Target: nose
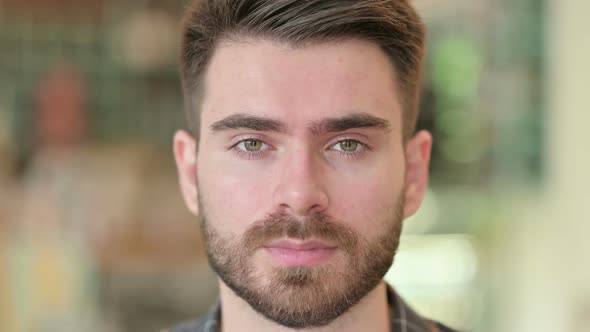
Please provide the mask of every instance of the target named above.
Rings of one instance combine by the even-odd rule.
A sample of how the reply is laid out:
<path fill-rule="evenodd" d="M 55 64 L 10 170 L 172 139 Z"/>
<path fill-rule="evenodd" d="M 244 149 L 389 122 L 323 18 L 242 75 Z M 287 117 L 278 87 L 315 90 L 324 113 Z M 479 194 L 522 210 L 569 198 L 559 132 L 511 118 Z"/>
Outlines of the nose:
<path fill-rule="evenodd" d="M 279 211 L 295 216 L 304 217 L 323 211 L 328 207 L 329 199 L 326 191 L 322 184 L 321 161 L 311 153 L 302 152 L 294 153 L 283 161 L 282 169 L 279 173 L 279 179 L 273 195 L 274 205 Z"/>

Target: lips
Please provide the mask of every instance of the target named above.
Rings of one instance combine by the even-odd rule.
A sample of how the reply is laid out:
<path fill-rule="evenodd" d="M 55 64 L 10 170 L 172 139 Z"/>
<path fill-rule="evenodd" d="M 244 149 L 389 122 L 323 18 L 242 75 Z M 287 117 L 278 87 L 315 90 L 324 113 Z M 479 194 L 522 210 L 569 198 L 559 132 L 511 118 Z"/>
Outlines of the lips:
<path fill-rule="evenodd" d="M 328 243 L 319 241 L 307 241 L 303 242 L 288 240 L 280 240 L 272 242 L 264 247 L 276 263 L 286 266 L 293 267 L 310 267 L 320 265 L 326 262 L 332 258 L 338 247 Z"/>
<path fill-rule="evenodd" d="M 300 242 L 289 240 L 281 240 L 277 241 L 274 241 L 264 247 L 268 248 L 272 248 L 293 250 L 304 251 L 308 250 L 327 249 L 335 249 L 336 246 L 323 242 L 319 241 L 310 241 Z"/>

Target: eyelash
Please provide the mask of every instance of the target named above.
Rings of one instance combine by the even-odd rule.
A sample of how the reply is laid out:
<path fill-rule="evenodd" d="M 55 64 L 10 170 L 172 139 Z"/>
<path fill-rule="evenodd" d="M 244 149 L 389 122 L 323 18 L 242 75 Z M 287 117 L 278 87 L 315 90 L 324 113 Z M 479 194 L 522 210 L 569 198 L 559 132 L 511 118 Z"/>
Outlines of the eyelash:
<path fill-rule="evenodd" d="M 270 146 L 270 145 L 259 139 L 247 138 L 237 142 L 236 144 L 232 145 L 229 149 L 234 151 L 238 156 L 251 160 L 260 158 L 263 154 L 272 149 L 270 148 L 256 152 L 250 152 L 239 149 L 238 146 L 243 143 L 249 141 L 254 141 L 262 143 L 263 145 Z M 330 146 L 332 147 L 337 145 L 343 142 L 353 142 L 357 143 L 360 147 L 357 151 L 353 152 L 346 152 L 335 150 L 339 155 L 346 158 L 351 159 L 359 158 L 361 154 L 365 152 L 366 150 L 371 151 L 371 148 L 366 144 L 354 139 L 341 139 Z"/>

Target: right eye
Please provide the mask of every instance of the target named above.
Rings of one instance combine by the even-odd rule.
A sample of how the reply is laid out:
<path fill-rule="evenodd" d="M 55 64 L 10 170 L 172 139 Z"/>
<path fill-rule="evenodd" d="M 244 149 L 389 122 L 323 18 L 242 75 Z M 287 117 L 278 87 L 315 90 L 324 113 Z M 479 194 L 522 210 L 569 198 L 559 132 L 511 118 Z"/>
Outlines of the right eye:
<path fill-rule="evenodd" d="M 257 152 L 261 150 L 265 144 L 261 141 L 252 139 L 247 139 L 249 140 L 244 140 L 237 144 L 243 149 L 241 150 L 244 150 L 250 152 Z"/>
<path fill-rule="evenodd" d="M 249 138 L 240 141 L 234 145 L 230 148 L 235 151 L 238 155 L 247 159 L 255 159 L 261 157 L 262 154 L 271 149 L 269 145 L 260 140 L 256 139 Z"/>

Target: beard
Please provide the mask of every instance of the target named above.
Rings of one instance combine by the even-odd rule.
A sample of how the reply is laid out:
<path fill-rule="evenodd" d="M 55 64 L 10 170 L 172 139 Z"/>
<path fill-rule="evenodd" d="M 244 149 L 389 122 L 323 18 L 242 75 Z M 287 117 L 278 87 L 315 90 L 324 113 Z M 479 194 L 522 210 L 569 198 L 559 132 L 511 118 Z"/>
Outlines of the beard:
<path fill-rule="evenodd" d="M 200 223 L 204 237 L 209 262 L 212 268 L 224 283 L 238 296 L 250 305 L 254 310 L 268 319 L 282 326 L 298 329 L 325 326 L 333 321 L 359 302 L 379 284 L 391 265 L 398 247 L 402 228 L 403 210 L 404 204 L 403 195 L 399 195 L 387 218 L 377 221 L 382 230 L 374 233 L 379 235 L 372 238 L 366 238 L 345 224 L 324 214 L 315 214 L 301 220 L 283 213 L 272 213 L 252 224 L 241 237 L 221 235 L 207 218 L 205 207 L 200 199 Z M 299 240 L 315 239 L 332 243 L 337 246 L 338 255 L 333 256 L 328 263 L 310 267 L 294 267 L 273 265 L 267 268 L 257 267 L 254 260 L 257 252 L 270 242 L 282 238 L 286 238 Z"/>

